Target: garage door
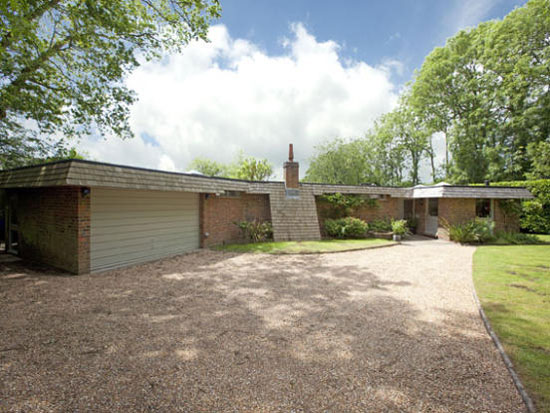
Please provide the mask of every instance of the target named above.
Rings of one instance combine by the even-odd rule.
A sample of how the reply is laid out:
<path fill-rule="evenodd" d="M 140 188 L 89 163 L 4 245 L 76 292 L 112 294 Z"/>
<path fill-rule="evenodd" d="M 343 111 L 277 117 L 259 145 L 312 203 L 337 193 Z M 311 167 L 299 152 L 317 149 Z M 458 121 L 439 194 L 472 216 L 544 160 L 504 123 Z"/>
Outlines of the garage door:
<path fill-rule="evenodd" d="M 199 201 L 198 194 L 180 192 L 146 191 L 92 188 L 91 193 L 91 217 L 90 258 L 91 273 L 144 262 L 193 250 L 199 248 Z"/>

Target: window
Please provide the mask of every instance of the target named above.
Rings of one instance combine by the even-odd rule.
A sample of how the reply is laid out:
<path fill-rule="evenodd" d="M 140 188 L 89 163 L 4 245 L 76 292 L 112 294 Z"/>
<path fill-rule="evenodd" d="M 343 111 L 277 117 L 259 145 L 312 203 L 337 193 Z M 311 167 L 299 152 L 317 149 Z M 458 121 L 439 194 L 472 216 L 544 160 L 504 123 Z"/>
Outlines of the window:
<path fill-rule="evenodd" d="M 489 199 L 477 199 L 476 202 L 476 217 L 481 218 L 490 218 L 491 216 L 491 200 Z"/>
<path fill-rule="evenodd" d="M 429 198 L 428 203 L 428 212 L 429 216 L 438 216 L 438 199 L 436 198 Z"/>

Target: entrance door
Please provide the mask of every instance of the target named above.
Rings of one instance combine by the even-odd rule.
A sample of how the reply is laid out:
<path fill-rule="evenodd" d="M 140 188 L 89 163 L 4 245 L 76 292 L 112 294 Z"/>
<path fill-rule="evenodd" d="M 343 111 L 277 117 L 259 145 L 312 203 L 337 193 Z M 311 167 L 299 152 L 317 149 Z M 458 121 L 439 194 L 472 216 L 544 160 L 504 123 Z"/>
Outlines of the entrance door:
<path fill-rule="evenodd" d="M 426 204 L 425 234 L 431 236 L 437 236 L 438 226 L 438 198 L 429 198 Z"/>

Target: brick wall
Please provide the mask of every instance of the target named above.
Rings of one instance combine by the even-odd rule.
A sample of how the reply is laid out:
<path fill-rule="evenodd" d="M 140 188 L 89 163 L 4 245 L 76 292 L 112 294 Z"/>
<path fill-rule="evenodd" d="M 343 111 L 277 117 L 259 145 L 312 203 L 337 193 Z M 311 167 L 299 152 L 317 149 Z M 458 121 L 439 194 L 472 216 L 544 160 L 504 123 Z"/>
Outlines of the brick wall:
<path fill-rule="evenodd" d="M 403 203 L 401 198 L 392 198 L 390 197 L 383 200 L 377 200 L 376 205 L 369 205 L 365 204 L 352 212 L 351 216 L 362 219 L 367 222 L 383 219 L 401 219 L 403 212 L 402 205 Z M 324 229 L 324 221 L 329 218 L 333 217 L 332 210 L 332 205 L 317 195 L 316 202 L 317 212 L 320 228 Z"/>
<path fill-rule="evenodd" d="M 439 226 L 437 234 L 438 238 L 442 239 L 449 240 L 448 232 L 444 227 L 446 222 L 453 224 L 458 224 L 475 219 L 476 207 L 476 200 L 471 198 L 439 198 Z"/>
<path fill-rule="evenodd" d="M 233 223 L 246 220 L 250 221 L 256 219 L 262 221 L 271 221 L 271 216 L 269 199 L 269 195 L 261 195 L 241 194 L 241 196 L 236 198 L 231 197 L 215 196 L 215 194 L 200 194 L 200 217 L 201 247 L 207 247 L 226 243 L 241 242 L 243 241 L 241 230 Z M 208 232 L 208 236 L 204 235 Z"/>
<path fill-rule="evenodd" d="M 90 261 L 89 252 L 90 222 L 90 197 L 82 195 L 80 187 L 52 187 L 48 188 L 24 189 L 9 192 L 17 195 L 16 207 L 19 224 L 19 234 L 20 238 L 19 255 L 24 258 L 41 262 L 70 272 L 79 274 L 89 272 Z"/>

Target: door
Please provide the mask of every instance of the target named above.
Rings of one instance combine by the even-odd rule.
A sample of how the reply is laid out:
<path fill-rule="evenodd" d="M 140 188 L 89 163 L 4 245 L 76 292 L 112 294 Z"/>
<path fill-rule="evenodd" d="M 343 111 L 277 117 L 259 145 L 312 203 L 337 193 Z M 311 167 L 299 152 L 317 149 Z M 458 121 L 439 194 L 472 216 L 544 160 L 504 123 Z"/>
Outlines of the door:
<path fill-rule="evenodd" d="M 182 192 L 125 190 L 100 188 L 91 188 L 90 270 L 94 272 L 117 268 L 179 254 L 199 248 L 199 194 Z"/>
<path fill-rule="evenodd" d="M 426 204 L 425 232 L 426 235 L 433 236 L 437 236 L 438 226 L 438 198 L 429 198 Z"/>

